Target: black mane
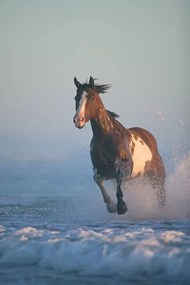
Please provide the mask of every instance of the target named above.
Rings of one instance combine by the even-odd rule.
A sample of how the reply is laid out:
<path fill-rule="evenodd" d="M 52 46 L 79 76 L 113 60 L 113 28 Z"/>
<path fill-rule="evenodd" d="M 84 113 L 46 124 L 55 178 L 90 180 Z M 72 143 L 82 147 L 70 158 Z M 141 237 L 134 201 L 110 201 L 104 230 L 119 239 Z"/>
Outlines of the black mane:
<path fill-rule="evenodd" d="M 115 119 L 116 118 L 120 117 L 119 116 L 119 115 L 111 111 L 107 110 L 106 110 L 109 116 L 110 116 Z"/>
<path fill-rule="evenodd" d="M 105 93 L 110 89 L 111 85 L 109 84 L 97 84 L 96 86 L 95 84 L 95 89 L 100 93 Z"/>
<path fill-rule="evenodd" d="M 90 88 L 94 89 L 99 93 L 105 93 L 110 89 L 111 85 L 112 84 L 94 84 L 94 86 L 90 85 L 89 83 L 85 83 L 81 85 L 83 86 L 82 87 L 85 89 Z M 95 78 L 94 80 L 96 80 Z"/>

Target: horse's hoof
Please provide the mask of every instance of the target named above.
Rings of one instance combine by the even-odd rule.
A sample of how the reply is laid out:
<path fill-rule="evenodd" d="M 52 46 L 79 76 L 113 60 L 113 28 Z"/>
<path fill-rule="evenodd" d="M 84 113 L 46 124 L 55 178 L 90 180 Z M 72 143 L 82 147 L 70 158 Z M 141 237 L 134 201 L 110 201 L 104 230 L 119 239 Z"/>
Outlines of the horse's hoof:
<path fill-rule="evenodd" d="M 116 213 L 117 212 L 117 208 L 116 203 L 115 204 L 112 200 L 111 202 L 106 204 L 107 210 L 109 213 Z"/>
<path fill-rule="evenodd" d="M 117 203 L 117 213 L 120 215 L 125 214 L 128 210 L 128 209 L 125 202 L 122 200 L 121 202 Z"/>

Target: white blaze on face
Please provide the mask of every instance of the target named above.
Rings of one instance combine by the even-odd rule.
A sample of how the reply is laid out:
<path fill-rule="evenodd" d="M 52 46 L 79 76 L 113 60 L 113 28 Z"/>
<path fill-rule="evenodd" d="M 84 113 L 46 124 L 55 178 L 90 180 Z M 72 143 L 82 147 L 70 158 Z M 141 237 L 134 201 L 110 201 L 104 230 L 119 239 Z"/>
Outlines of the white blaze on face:
<path fill-rule="evenodd" d="M 132 139 L 130 147 L 131 147 L 131 151 L 133 149 L 132 157 L 133 163 L 133 167 L 132 176 L 135 176 L 141 173 L 143 173 L 147 162 L 151 161 L 152 158 L 152 154 L 149 148 L 145 142 L 139 137 L 138 136 L 134 136 L 131 134 L 132 135 Z"/>
<path fill-rule="evenodd" d="M 74 118 L 75 126 L 78 128 L 82 128 L 84 126 L 85 122 L 85 110 L 87 99 L 86 92 L 84 91 L 82 95 L 80 100 L 78 109 L 77 110 L 76 114 Z"/>

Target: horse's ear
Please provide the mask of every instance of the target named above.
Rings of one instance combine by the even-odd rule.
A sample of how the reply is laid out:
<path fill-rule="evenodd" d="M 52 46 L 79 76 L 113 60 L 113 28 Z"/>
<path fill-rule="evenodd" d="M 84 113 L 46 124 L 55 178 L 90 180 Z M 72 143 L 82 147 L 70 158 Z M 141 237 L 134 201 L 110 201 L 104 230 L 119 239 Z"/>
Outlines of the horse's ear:
<path fill-rule="evenodd" d="M 76 77 L 74 77 L 74 83 L 77 88 L 79 88 L 81 85 L 82 84 L 78 81 Z"/>
<path fill-rule="evenodd" d="M 90 76 L 89 82 L 90 86 L 94 88 L 95 87 L 94 80 L 92 76 Z"/>

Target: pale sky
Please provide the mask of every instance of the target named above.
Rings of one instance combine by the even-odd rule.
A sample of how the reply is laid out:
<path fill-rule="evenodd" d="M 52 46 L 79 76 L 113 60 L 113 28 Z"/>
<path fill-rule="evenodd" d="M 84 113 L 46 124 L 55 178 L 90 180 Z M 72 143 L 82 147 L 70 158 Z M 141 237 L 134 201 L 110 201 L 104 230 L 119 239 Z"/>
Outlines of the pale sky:
<path fill-rule="evenodd" d="M 74 75 L 82 82 L 86 81 L 90 75 L 99 79 L 99 83 L 111 83 L 112 87 L 109 93 L 102 95 L 106 108 L 120 114 L 120 120 L 126 127 L 141 126 L 148 129 L 156 135 L 162 152 L 171 152 L 171 147 L 183 148 L 184 143 L 189 149 L 190 117 L 189 113 L 190 99 L 190 35 L 190 0 L 98 0 L 94 1 L 88 0 L 36 0 L 32 1 L 22 0 L 0 0 L 0 33 L 1 37 L 0 50 L 0 159 L 12 159 L 17 160 L 69 158 L 75 153 L 88 149 L 91 137 L 90 124 L 81 130 L 75 129 L 72 119 L 74 115 L 74 98 L 76 89 L 73 83 Z"/>

